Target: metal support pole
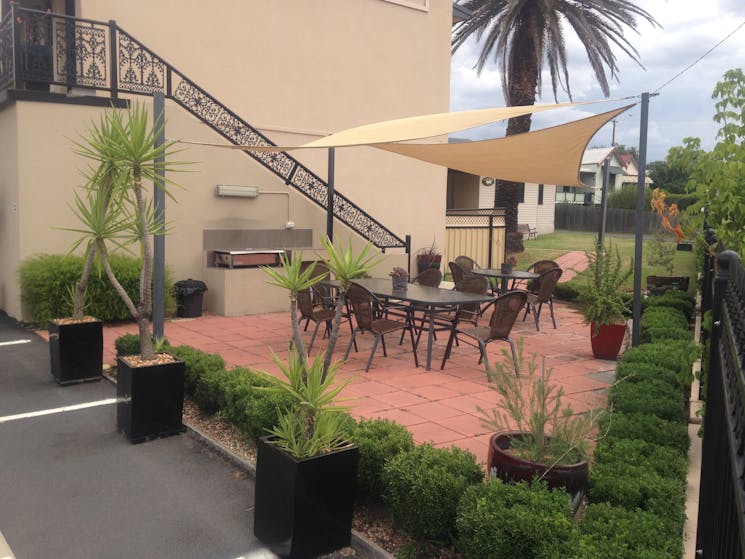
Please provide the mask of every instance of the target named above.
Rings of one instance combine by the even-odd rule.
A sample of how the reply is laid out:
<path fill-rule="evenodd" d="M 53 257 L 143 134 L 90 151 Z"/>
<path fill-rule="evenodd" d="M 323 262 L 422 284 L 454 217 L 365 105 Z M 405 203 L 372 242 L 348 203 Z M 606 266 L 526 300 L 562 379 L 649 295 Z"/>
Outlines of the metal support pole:
<path fill-rule="evenodd" d="M 411 278 L 411 235 L 407 234 L 405 237 L 405 250 L 407 257 L 407 272 Z"/>
<path fill-rule="evenodd" d="M 118 67 L 117 44 L 117 25 L 115 20 L 109 20 L 109 38 L 110 60 L 109 76 L 110 86 L 110 94 L 112 98 L 118 98 Z"/>
<path fill-rule="evenodd" d="M 604 247 L 604 241 L 606 226 L 609 179 L 610 165 L 610 156 L 603 162 L 603 169 L 601 199 L 601 211 L 600 228 L 598 236 L 598 244 L 601 249 Z"/>
<path fill-rule="evenodd" d="M 328 153 L 328 177 L 327 182 L 328 186 L 327 193 L 327 222 L 326 233 L 329 240 L 333 243 L 333 231 L 334 209 L 334 198 L 335 192 L 334 185 L 335 163 L 335 148 L 330 146 Z"/>
<path fill-rule="evenodd" d="M 164 338 L 165 292 L 165 202 L 164 179 L 164 157 L 160 156 L 155 160 L 156 174 L 153 196 L 156 222 L 158 227 L 158 233 L 154 235 L 153 296 L 152 308 L 153 332 L 155 339 Z M 164 111 L 164 96 L 162 92 L 155 92 L 153 96 L 153 111 L 154 127 L 157 133 L 155 148 L 159 148 L 165 144 Z"/>
<path fill-rule="evenodd" d="M 642 96 L 640 122 L 640 130 L 637 192 L 636 209 L 634 267 L 633 296 L 632 323 L 632 338 L 631 343 L 634 348 L 640 344 L 640 332 L 642 271 L 644 219 L 645 190 L 646 186 L 646 163 L 649 95 L 646 91 Z"/>

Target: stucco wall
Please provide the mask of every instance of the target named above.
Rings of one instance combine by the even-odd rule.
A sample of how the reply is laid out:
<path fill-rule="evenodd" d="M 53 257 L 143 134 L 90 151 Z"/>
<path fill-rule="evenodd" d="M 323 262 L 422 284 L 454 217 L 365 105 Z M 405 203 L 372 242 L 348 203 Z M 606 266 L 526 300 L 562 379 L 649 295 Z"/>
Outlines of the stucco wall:
<path fill-rule="evenodd" d="M 78 0 L 77 16 L 106 21 L 110 18 L 278 144 L 298 144 L 343 128 L 384 119 L 448 110 L 451 2 L 366 0 L 329 0 L 320 4 L 299 0 L 204 3 L 196 0 L 163 0 L 151 3 Z M 40 252 L 66 252 L 75 235 L 51 228 L 74 225 L 74 215 L 67 209 L 84 163 L 72 153 L 70 138 L 76 138 L 101 111 L 96 108 L 45 103 L 19 102 L 0 111 L 0 135 L 4 148 L 0 154 L 3 207 L 3 266 L 0 306 L 13 316 L 20 317 L 20 296 L 15 282 L 17 265 L 25 257 Z M 191 173 L 171 176 L 185 187 L 172 190 L 178 202 L 167 201 L 167 214 L 171 227 L 166 243 L 167 262 L 177 277 L 202 277 L 206 272 L 202 236 L 205 229 L 248 228 L 281 230 L 289 220 L 298 228 L 312 229 L 315 248 L 326 228 L 324 211 L 293 190 L 246 155 L 233 150 L 191 146 L 178 158 L 196 162 Z M 401 238 L 411 233 L 413 248 L 444 241 L 446 170 L 369 148 L 337 149 L 335 187 Z M 223 139 L 185 111 L 167 101 L 167 137 L 221 143 Z M 255 199 L 218 199 L 213 195 L 216 183 L 258 186 L 262 193 Z M 305 151 L 292 153 L 321 177 L 327 178 L 327 151 Z M 403 250 L 391 250 L 377 272 L 382 275 L 394 265 L 406 265 Z M 351 237 L 357 249 L 364 243 L 337 221 L 334 236 L 342 242 Z M 7 197 L 18 199 L 18 216 L 9 219 Z"/>

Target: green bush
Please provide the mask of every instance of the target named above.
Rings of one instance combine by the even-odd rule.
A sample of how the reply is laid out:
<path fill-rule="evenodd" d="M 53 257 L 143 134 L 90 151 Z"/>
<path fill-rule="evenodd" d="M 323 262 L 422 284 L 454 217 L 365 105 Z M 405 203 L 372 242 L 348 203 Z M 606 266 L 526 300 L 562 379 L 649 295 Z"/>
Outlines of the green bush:
<path fill-rule="evenodd" d="M 468 487 L 459 502 L 456 522 L 458 534 L 457 547 L 464 557 L 471 559 L 516 559 L 521 558 L 550 559 L 570 557 L 577 547 L 578 532 L 574 523 L 568 495 L 562 490 L 549 491 L 545 483 L 525 484 L 505 484 L 499 479 Z"/>
<path fill-rule="evenodd" d="M 621 189 L 608 194 L 607 205 L 610 208 L 615 208 L 635 210 L 636 208 L 637 187 L 634 185 L 627 185 Z M 645 189 L 645 207 L 649 213 L 651 197 L 651 189 Z"/>
<path fill-rule="evenodd" d="M 676 308 L 681 311 L 689 322 L 692 320 L 695 307 L 695 300 L 687 292 L 668 290 L 664 295 L 652 296 L 645 299 L 644 304 L 646 309 L 654 308 L 659 306 Z"/>
<path fill-rule="evenodd" d="M 116 357 L 132 355 L 140 355 L 140 342 L 139 335 L 133 334 L 124 334 L 115 340 Z"/>
<path fill-rule="evenodd" d="M 442 541 L 450 539 L 454 533 L 457 503 L 464 492 L 469 486 L 480 483 L 483 478 L 483 471 L 472 453 L 453 447 L 449 450 L 436 448 L 429 444 L 423 444 L 409 451 L 398 454 L 386 462 L 383 471 L 384 498 L 389 504 L 394 519 L 399 526 L 414 537 Z"/>
<path fill-rule="evenodd" d="M 604 439 L 608 443 L 614 443 L 620 439 L 636 439 L 663 446 L 674 448 L 682 455 L 687 455 L 690 440 L 686 425 L 681 423 L 659 418 L 653 415 L 637 413 L 627 414 L 620 412 L 615 412 L 600 418 L 600 433 L 607 432 Z"/>
<path fill-rule="evenodd" d="M 685 497 L 685 479 L 664 477 L 656 472 L 653 468 L 645 467 L 630 460 L 615 460 L 595 463 L 591 469 L 587 496 L 591 503 L 606 502 L 632 510 L 637 508 L 653 512 L 663 518 L 667 518 L 676 523 L 682 523 Z"/>
<path fill-rule="evenodd" d="M 689 326 L 688 321 L 684 313 L 680 310 L 674 307 L 666 306 L 649 306 L 643 313 L 640 320 L 640 328 L 643 329 L 653 327 L 675 327 L 684 330 L 688 330 Z"/>
<path fill-rule="evenodd" d="M 71 255 L 50 255 L 44 254 L 31 257 L 24 260 L 19 268 L 22 301 L 24 308 L 24 314 L 28 313 L 32 322 L 43 324 L 54 318 L 70 316 L 72 312 L 72 301 L 70 293 L 82 273 L 83 263 L 82 257 Z M 86 295 L 85 313 L 106 321 L 131 320 L 131 314 L 112 286 L 102 269 L 95 269 L 90 277 Z M 123 287 L 135 301 L 139 300 L 139 279 L 140 263 L 139 259 L 115 254 L 111 256 L 111 266 Z M 166 313 L 170 315 L 175 313 L 176 304 L 172 288 L 168 287 L 166 291 Z M 166 286 L 172 286 L 171 273 L 166 270 Z"/>
<path fill-rule="evenodd" d="M 636 382 L 619 382 L 613 385 L 609 393 L 609 403 L 614 411 L 630 414 L 637 413 L 642 413 L 654 415 L 660 418 L 672 421 L 685 422 L 686 418 L 684 400 L 682 392 L 673 388 L 666 382 L 653 379 L 641 379 Z"/>
<path fill-rule="evenodd" d="M 358 486 L 362 493 L 378 499 L 382 494 L 383 487 L 382 474 L 384 465 L 386 461 L 402 452 L 412 450 L 415 445 L 411 434 L 405 427 L 390 420 L 382 419 L 366 420 L 362 418 L 353 436 L 353 442 L 359 447 Z"/>
<path fill-rule="evenodd" d="M 553 293 L 553 297 L 558 300 L 569 302 L 574 302 L 579 301 L 580 291 L 576 284 L 571 281 L 559 283 L 555 286 Z"/>
<path fill-rule="evenodd" d="M 594 453 L 594 465 L 617 463 L 630 463 L 646 471 L 654 472 L 662 477 L 682 480 L 686 479 L 688 468 L 687 457 L 682 455 L 672 448 L 659 446 L 642 440 L 620 439 L 611 443 L 601 440 Z"/>
<path fill-rule="evenodd" d="M 291 405 L 291 398 L 286 394 L 263 389 L 271 385 L 269 381 L 259 374 L 243 367 L 235 367 L 225 375 L 217 375 L 222 384 L 219 388 L 218 402 L 222 415 L 237 426 L 253 439 L 269 434 L 268 429 L 277 425 L 279 413 L 284 413 Z M 209 393 L 209 387 L 205 386 L 204 391 Z"/>
<path fill-rule="evenodd" d="M 215 413 L 220 410 L 221 406 L 225 400 L 225 386 L 231 381 L 230 372 L 224 369 L 208 369 L 196 381 L 194 396 L 195 401 L 202 411 L 209 414 Z"/>
<path fill-rule="evenodd" d="M 693 332 L 689 330 L 682 330 L 675 326 L 671 327 L 654 327 L 641 330 L 641 334 L 640 338 L 642 343 L 666 342 L 667 341 L 674 340 L 693 341 Z"/>
<path fill-rule="evenodd" d="M 219 354 L 209 354 L 190 346 L 183 345 L 168 349 L 170 353 L 185 362 L 185 393 L 190 396 L 194 396 L 195 389 L 199 378 L 204 375 L 207 371 L 212 370 L 225 369 L 226 365 L 224 360 Z M 138 354 L 139 352 L 139 337 L 136 337 L 138 345 Z"/>
<path fill-rule="evenodd" d="M 672 369 L 666 366 L 641 362 L 637 362 L 633 361 L 622 361 L 617 365 L 616 376 L 617 381 L 623 380 L 625 382 L 637 382 L 648 379 L 655 380 L 666 383 L 678 390 L 683 394 L 688 386 L 690 379 L 690 374 L 683 376 L 676 369 Z"/>
<path fill-rule="evenodd" d="M 682 540 L 682 527 L 678 530 L 653 513 L 639 510 L 632 511 L 621 507 L 615 507 L 607 503 L 592 503 L 586 508 L 583 520 L 580 525 L 581 536 L 579 550 L 574 559 L 627 559 L 632 557 L 636 559 L 680 559 L 683 553 Z"/>
<path fill-rule="evenodd" d="M 694 342 L 681 340 L 666 340 L 665 342 L 649 343 L 628 349 L 623 355 L 621 363 L 643 363 L 664 366 L 675 370 L 688 386 L 692 381 L 692 366 L 699 355 L 699 350 Z"/>

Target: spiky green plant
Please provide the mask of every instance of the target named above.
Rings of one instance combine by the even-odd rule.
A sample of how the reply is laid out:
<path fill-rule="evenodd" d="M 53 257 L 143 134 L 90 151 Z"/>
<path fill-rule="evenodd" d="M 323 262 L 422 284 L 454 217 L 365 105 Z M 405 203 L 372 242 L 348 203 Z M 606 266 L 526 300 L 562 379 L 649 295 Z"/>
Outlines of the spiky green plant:
<path fill-rule="evenodd" d="M 291 397 L 293 403 L 288 410 L 280 415 L 278 424 L 269 431 L 275 437 L 269 441 L 296 458 L 301 459 L 324 454 L 349 444 L 344 427 L 345 413 L 349 408 L 337 405 L 339 394 L 352 378 L 336 383 L 336 375 L 340 367 L 340 362 L 334 363 L 328 370 L 324 370 L 322 354 L 318 354 L 312 361 L 303 359 L 294 348 L 290 353 L 286 365 L 277 355 L 272 356 L 284 377 L 284 381 L 266 373 L 261 374 L 270 382 L 270 386 L 260 389 L 285 393 Z"/>
<path fill-rule="evenodd" d="M 156 185 L 172 198 L 166 186 L 176 184 L 165 176 L 166 172 L 181 171 L 186 163 L 169 159 L 179 150 L 174 148 L 175 140 L 158 145 L 157 140 L 162 127 L 151 126 L 147 109 L 134 102 L 124 114 L 112 110 L 105 113 L 99 125 L 93 124 L 89 132 L 78 145 L 77 153 L 94 162 L 94 171 L 90 173 L 85 196 L 76 196 L 75 212 L 84 225 L 77 231 L 83 235 L 78 243 L 86 243 L 92 266 L 94 247 L 109 280 L 137 322 L 141 345 L 141 357 L 146 360 L 155 357 L 149 319 L 152 314 L 153 234 L 164 233 L 151 204 L 144 198 L 148 184 Z M 143 261 L 140 277 L 139 300 L 135 303 L 117 279 L 109 263 L 109 244 L 122 248 L 133 243 L 137 245 Z"/>

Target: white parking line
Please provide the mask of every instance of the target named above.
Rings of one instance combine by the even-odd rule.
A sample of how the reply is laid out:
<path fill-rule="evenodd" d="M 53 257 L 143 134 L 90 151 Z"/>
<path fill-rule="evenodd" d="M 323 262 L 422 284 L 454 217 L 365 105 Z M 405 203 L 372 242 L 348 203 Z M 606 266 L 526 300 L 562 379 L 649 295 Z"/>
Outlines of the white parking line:
<path fill-rule="evenodd" d="M 99 406 L 113 404 L 117 402 L 118 398 L 110 398 L 102 400 L 67 406 L 18 414 L 0 417 L 0 424 L 11 421 L 53 414 Z"/>
<path fill-rule="evenodd" d="M 0 346 L 5 346 L 21 344 L 30 343 L 32 339 L 18 339 L 20 340 L 16 340 L 4 342 L 0 342 Z"/>

